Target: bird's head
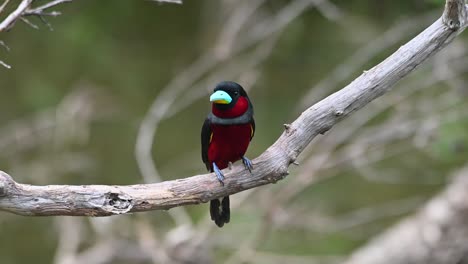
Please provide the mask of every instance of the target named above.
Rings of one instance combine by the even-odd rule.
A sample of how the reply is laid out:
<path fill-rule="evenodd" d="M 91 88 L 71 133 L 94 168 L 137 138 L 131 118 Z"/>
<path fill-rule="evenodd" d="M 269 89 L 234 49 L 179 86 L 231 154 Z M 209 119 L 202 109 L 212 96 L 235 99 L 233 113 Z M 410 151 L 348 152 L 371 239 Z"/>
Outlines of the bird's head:
<path fill-rule="evenodd" d="M 212 95 L 210 96 L 210 100 L 213 104 L 212 109 L 213 112 L 216 116 L 224 118 L 230 118 L 239 116 L 245 113 L 251 105 L 250 101 L 245 91 L 242 86 L 234 82 L 227 81 L 223 81 L 216 86 L 214 90 Z"/>

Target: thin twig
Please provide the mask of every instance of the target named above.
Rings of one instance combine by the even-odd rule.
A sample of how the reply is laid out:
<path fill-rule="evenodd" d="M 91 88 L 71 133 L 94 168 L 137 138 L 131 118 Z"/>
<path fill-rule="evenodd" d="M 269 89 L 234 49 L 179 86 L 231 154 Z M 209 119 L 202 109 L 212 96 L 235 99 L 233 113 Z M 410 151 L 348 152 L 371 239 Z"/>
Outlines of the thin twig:
<path fill-rule="evenodd" d="M 5 63 L 4 61 L 0 60 L 0 65 L 1 65 L 6 68 L 9 69 L 11 69 L 11 66 Z"/>
<path fill-rule="evenodd" d="M 19 18 L 21 19 L 20 20 L 27 24 L 28 25 L 35 29 L 39 29 L 39 27 L 35 24 L 30 21 L 23 16 Z"/>
<path fill-rule="evenodd" d="M 2 13 L 9 2 L 11 0 L 5 0 L 4 2 L 0 7 L 0 15 Z"/>
<path fill-rule="evenodd" d="M 46 12 L 45 11 L 45 10 L 58 5 L 65 3 L 69 3 L 73 1 L 74 0 L 55 0 L 34 8 L 30 8 L 25 11 L 23 15 L 31 16 L 29 15 L 48 16 L 56 16 L 61 15 L 61 12 L 56 11 Z"/>
<path fill-rule="evenodd" d="M 378 54 L 394 45 L 411 33 L 421 28 L 425 24 L 430 22 L 436 14 L 432 12 L 417 17 L 398 22 L 397 24 L 358 49 L 349 57 L 327 74 L 326 77 L 313 86 L 298 104 L 298 108 L 302 109 L 322 97 L 328 93 L 332 92 L 334 88 L 338 88 L 338 85 L 343 82 L 353 74 L 367 62 Z"/>
<path fill-rule="evenodd" d="M 183 1 L 181 0 L 149 0 L 151 1 L 161 3 L 179 4 L 183 4 Z"/>
<path fill-rule="evenodd" d="M 16 20 L 20 18 L 23 14 L 30 6 L 33 1 L 34 0 L 23 0 L 18 6 L 16 10 L 15 10 L 6 18 L 0 23 L 0 32 L 2 32 L 9 29 L 16 21 Z"/>
<path fill-rule="evenodd" d="M 0 46 L 4 47 L 7 51 L 10 51 L 10 47 L 9 49 L 8 44 L 7 46 L 5 42 L 0 40 Z"/>

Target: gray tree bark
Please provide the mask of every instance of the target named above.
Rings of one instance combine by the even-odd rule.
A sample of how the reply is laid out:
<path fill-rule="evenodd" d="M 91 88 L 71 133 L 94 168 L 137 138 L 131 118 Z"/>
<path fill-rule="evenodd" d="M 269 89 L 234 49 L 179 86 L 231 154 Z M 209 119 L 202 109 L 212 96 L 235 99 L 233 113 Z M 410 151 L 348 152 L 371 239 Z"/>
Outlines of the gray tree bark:
<path fill-rule="evenodd" d="M 270 183 L 274 183 L 288 175 L 288 168 L 316 135 L 323 134 L 344 118 L 389 91 L 397 81 L 403 78 L 453 40 L 466 26 L 466 7 L 463 0 L 447 0 L 444 15 L 425 30 L 378 65 L 366 71 L 349 85 L 312 106 L 302 113 L 293 123 L 285 125 L 285 130 L 275 143 L 253 161 L 255 168 L 251 174 L 241 166 L 236 166 L 231 170 L 225 170 L 225 185 L 221 187 L 214 174 L 205 174 L 161 183 L 124 186 L 91 185 L 77 186 L 62 185 L 36 186 L 17 183 L 6 173 L 0 173 L 0 210 L 22 215 L 70 215 L 103 216 L 133 212 L 166 209 L 182 205 L 202 203 Z"/>

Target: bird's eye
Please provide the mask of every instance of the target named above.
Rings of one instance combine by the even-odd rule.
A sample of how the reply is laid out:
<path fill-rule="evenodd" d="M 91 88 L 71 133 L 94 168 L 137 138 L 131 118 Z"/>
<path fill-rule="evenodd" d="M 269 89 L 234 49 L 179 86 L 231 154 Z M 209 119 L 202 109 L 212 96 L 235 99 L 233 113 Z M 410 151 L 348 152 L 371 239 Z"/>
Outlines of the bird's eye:
<path fill-rule="evenodd" d="M 237 90 L 236 92 L 234 92 L 235 95 L 239 95 L 238 94 Z"/>

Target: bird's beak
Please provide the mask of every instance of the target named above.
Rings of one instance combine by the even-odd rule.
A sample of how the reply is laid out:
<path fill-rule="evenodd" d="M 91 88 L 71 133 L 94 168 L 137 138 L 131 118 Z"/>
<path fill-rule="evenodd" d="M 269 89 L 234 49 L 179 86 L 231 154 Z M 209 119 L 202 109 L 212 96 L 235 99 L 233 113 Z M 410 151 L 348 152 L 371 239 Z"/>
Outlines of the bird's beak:
<path fill-rule="evenodd" d="M 230 95 L 224 91 L 220 90 L 219 90 L 215 92 L 210 96 L 210 101 L 217 104 L 227 104 L 231 103 L 232 99 Z"/>

